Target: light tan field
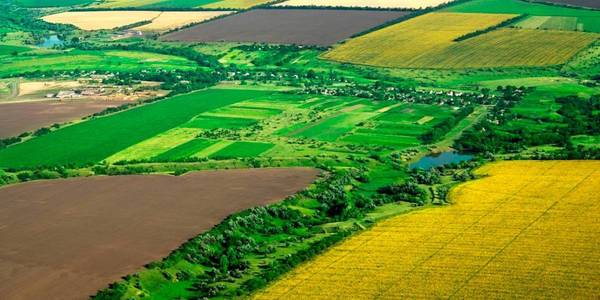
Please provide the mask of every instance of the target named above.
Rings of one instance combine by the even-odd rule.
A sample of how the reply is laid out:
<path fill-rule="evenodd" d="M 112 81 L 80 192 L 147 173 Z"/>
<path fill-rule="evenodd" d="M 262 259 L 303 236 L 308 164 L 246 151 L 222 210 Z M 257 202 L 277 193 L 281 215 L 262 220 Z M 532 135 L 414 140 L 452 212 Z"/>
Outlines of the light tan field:
<path fill-rule="evenodd" d="M 370 229 L 349 239 L 293 271 L 282 279 L 255 295 L 255 299 L 506 299 L 598 299 L 600 293 L 600 161 L 516 161 L 490 164 L 477 171 L 490 176 L 460 185 L 451 192 L 452 205 L 416 211 L 384 221 Z"/>
<path fill-rule="evenodd" d="M 192 23 L 196 23 L 211 19 L 221 15 L 231 13 L 230 11 L 202 11 L 182 12 L 174 11 L 170 12 L 148 11 L 87 11 L 83 12 L 66 12 L 44 17 L 44 20 L 51 23 L 70 24 L 84 30 L 91 30 L 112 29 L 144 21 L 153 21 L 151 23 L 135 28 L 144 31 L 164 31 L 181 27 Z"/>
<path fill-rule="evenodd" d="M 33 81 L 29 82 L 23 82 L 19 83 L 18 91 L 19 91 L 18 95 L 21 96 L 37 94 L 46 91 L 54 90 L 59 89 L 71 89 L 76 88 L 81 86 L 82 84 L 76 81 Z"/>
<path fill-rule="evenodd" d="M 234 9 L 245 9 L 250 8 L 254 6 L 265 4 L 274 1 L 272 0 L 224 0 L 204 5 L 200 7 L 207 8 L 213 8 Z"/>
<path fill-rule="evenodd" d="M 321 6 L 344 7 L 360 7 L 383 8 L 404 8 L 417 9 L 429 7 L 434 7 L 444 3 L 448 3 L 454 0 L 372 0 L 368 1 L 360 0 L 290 0 L 276 5 L 277 6 Z"/>
<path fill-rule="evenodd" d="M 135 29 L 143 31 L 165 31 L 179 28 L 193 23 L 197 23 L 223 15 L 232 13 L 232 11 L 191 11 L 187 12 L 179 11 L 172 11 L 170 12 L 163 12 L 149 24 L 144 25 L 136 28 Z"/>
<path fill-rule="evenodd" d="M 65 12 L 43 17 L 44 21 L 52 23 L 67 24 L 73 25 L 84 30 L 92 30 L 111 29 L 133 24 L 139 22 L 151 20 L 159 16 L 161 12 L 155 11 L 86 11 L 82 12 Z"/>

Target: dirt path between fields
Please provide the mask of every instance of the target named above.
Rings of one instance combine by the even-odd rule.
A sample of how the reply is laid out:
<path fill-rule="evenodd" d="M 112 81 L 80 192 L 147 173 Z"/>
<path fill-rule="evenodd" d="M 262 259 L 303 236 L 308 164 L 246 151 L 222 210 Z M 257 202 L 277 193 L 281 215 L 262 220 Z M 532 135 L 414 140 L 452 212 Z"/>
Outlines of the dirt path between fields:
<path fill-rule="evenodd" d="M 178 177 L 162 175 L 137 176 L 96 177 L 34 182 L 0 188 L 0 298 L 5 300 L 38 299 L 84 299 L 125 275 L 136 271 L 149 262 L 163 258 L 187 240 L 214 226 L 230 214 L 249 208 L 279 201 L 303 189 L 318 176 L 318 170 L 305 168 L 288 169 L 271 169 L 204 171 Z"/>

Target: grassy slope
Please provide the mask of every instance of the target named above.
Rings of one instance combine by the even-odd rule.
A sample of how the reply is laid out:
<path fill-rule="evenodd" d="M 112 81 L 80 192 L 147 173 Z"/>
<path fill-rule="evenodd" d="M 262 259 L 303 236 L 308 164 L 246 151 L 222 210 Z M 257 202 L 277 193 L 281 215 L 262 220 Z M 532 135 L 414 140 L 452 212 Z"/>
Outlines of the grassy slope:
<path fill-rule="evenodd" d="M 196 115 L 209 110 L 265 94 L 268 92 L 234 90 L 207 90 L 178 96 L 160 102 L 143 106 L 113 115 L 95 119 L 74 125 L 28 141 L 0 151 L 0 167 L 30 167 L 40 165 L 82 164 L 97 162 L 121 150 L 150 138 L 164 131 L 186 122 Z"/>
<path fill-rule="evenodd" d="M 26 7 L 61 7 L 79 5 L 90 4 L 94 0 L 50 0 L 52 1 L 46 0 L 18 0 L 15 2 L 19 5 Z"/>

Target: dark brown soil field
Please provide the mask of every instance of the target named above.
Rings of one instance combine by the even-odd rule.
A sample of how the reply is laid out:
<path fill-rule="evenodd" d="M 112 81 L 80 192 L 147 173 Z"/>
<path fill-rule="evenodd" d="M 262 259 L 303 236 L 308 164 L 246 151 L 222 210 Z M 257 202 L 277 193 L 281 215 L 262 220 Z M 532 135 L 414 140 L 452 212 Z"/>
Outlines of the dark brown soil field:
<path fill-rule="evenodd" d="M 560 4 L 574 6 L 584 7 L 591 8 L 600 9 L 600 0 L 536 0 L 534 1 L 541 2 Z"/>
<path fill-rule="evenodd" d="M 348 38 L 353 35 L 395 19 L 407 14 L 406 12 L 394 11 L 344 10 L 295 9 L 256 9 L 242 14 L 238 14 L 201 24 L 163 36 L 165 40 L 175 41 L 206 42 L 224 41 L 233 42 L 257 42 L 285 44 L 329 46 Z"/>
<path fill-rule="evenodd" d="M 12 137 L 28 131 L 34 131 L 40 128 L 49 126 L 55 123 L 62 123 L 70 121 L 77 120 L 81 118 L 103 110 L 109 107 L 114 107 L 128 102 L 126 101 L 86 100 L 76 100 L 72 101 L 66 100 L 61 102 L 55 100 L 51 101 L 7 103 L 0 104 L 0 138 Z"/>
<path fill-rule="evenodd" d="M 162 258 L 187 240 L 217 224 L 227 216 L 241 210 L 278 201 L 303 189 L 315 179 L 319 172 L 314 169 L 297 168 L 293 169 L 272 169 L 209 171 L 194 173 L 179 177 L 154 175 L 140 176 L 97 177 L 34 182 L 0 188 L 0 298 L 4 300 L 30 299 L 84 299 L 125 275 L 137 271 L 145 264 Z"/>

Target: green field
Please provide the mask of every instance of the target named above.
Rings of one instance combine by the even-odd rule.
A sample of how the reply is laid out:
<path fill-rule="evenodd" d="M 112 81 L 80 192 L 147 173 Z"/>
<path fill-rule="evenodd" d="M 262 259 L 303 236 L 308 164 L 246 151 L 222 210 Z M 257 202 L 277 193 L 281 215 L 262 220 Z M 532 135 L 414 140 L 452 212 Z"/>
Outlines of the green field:
<path fill-rule="evenodd" d="M 576 23 L 580 24 L 582 31 L 596 32 L 600 33 L 600 11 L 570 8 L 552 5 L 539 4 L 516 0 L 474 0 L 450 7 L 444 10 L 450 12 L 473 13 L 495 13 L 518 14 L 526 14 L 534 16 L 547 16 L 570 17 L 576 18 Z"/>
<path fill-rule="evenodd" d="M 0 56 L 10 55 L 14 55 L 19 53 L 26 52 L 31 50 L 32 49 L 27 47 L 21 46 L 5 45 L 1 45 L 0 43 Z"/>
<path fill-rule="evenodd" d="M 216 152 L 209 156 L 210 158 L 215 159 L 222 159 L 245 158 L 251 158 L 256 157 L 268 150 L 272 148 L 274 145 L 269 143 L 251 142 L 247 142 L 244 141 L 240 142 L 235 142 Z"/>
<path fill-rule="evenodd" d="M 94 0 L 54 0 L 50 1 L 44 0 L 16 0 L 16 4 L 26 7 L 33 7 L 31 8 L 40 7 L 63 7 L 68 6 L 83 5 L 88 4 L 94 2 Z"/>
<path fill-rule="evenodd" d="M 270 0 L 107 0 L 95 6 L 95 7 L 108 8 L 122 8 L 127 7 L 150 8 L 215 8 L 238 9 L 246 9 L 258 5 L 270 2 Z"/>
<path fill-rule="evenodd" d="M 144 52 L 112 50 L 110 51 L 89 51 L 74 50 L 58 53 L 42 54 L 30 56 L 4 57 L 0 57 L 0 77 L 8 77 L 26 73 L 39 72 L 82 71 L 91 70 L 113 72 L 137 72 L 143 70 L 192 70 L 197 68 L 196 63 L 181 57 Z"/>
<path fill-rule="evenodd" d="M 249 99 L 268 95 L 269 92 L 237 90 L 221 90 L 207 90 L 179 96 L 105 117 L 97 118 L 58 130 L 46 135 L 32 139 L 24 143 L 0 150 L 0 166 L 18 168 L 41 166 L 73 164 L 77 165 L 98 162 L 124 149 L 151 138 L 167 130 L 185 123 L 197 115 L 207 111 Z"/>
<path fill-rule="evenodd" d="M 168 161 L 179 160 L 189 158 L 193 156 L 197 153 L 203 150 L 216 143 L 216 141 L 198 138 L 197 138 L 178 146 L 156 156 L 151 160 L 158 161 Z"/>
<path fill-rule="evenodd" d="M 220 128 L 233 129 L 237 129 L 253 125 L 257 122 L 255 119 L 249 118 L 241 118 L 219 117 L 199 116 L 181 126 L 185 127 L 205 129 L 215 129 Z"/>

